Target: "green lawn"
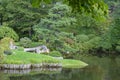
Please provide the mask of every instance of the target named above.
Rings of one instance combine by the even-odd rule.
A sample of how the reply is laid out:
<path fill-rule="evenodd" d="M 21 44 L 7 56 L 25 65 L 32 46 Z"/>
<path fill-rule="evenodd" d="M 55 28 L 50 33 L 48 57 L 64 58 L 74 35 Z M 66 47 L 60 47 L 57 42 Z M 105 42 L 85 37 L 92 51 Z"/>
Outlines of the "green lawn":
<path fill-rule="evenodd" d="M 62 62 L 62 66 L 65 68 L 82 68 L 88 65 L 88 64 L 85 63 L 79 60 L 66 59 L 65 59 L 60 62 Z"/>
<path fill-rule="evenodd" d="M 12 55 L 9 55 L 5 56 L 5 57 L 2 62 L 2 64 L 35 64 L 44 62 L 45 63 L 62 63 L 62 66 L 65 68 L 71 68 L 76 67 L 74 68 L 79 67 L 80 68 L 86 66 L 87 64 L 83 62 L 82 61 L 69 59 L 57 60 L 50 56 L 42 54 L 38 54 L 34 53 L 26 52 L 14 50 Z"/>

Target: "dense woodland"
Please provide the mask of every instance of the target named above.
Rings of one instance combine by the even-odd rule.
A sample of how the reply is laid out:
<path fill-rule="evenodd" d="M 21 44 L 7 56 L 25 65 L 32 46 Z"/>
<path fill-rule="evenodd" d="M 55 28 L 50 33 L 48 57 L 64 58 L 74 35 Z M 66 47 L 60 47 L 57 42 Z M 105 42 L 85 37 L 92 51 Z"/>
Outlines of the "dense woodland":
<path fill-rule="evenodd" d="M 59 52 L 64 55 L 69 54 L 69 55 L 82 54 L 88 54 L 86 53 L 93 54 L 104 54 L 102 53 L 109 54 L 119 54 L 120 52 L 120 15 L 119 17 L 120 11 L 120 1 L 118 0 L 104 0 L 106 1 L 100 0 L 42 0 L 11 0 L 0 0 L 0 40 L 1 38 L 0 45 L 0 57 L 2 57 L 2 53 L 6 50 L 10 50 L 6 47 L 8 47 L 8 42 L 7 44 L 8 37 L 13 39 L 14 40 L 16 45 L 19 45 L 23 47 L 34 47 L 40 45 L 46 45 L 50 50 L 51 51 L 55 51 Z"/>

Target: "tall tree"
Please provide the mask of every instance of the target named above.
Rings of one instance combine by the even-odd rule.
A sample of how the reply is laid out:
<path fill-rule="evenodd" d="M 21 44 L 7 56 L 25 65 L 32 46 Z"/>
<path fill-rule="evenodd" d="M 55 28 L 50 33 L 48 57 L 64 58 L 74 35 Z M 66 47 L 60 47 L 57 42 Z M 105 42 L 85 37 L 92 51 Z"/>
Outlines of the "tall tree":
<path fill-rule="evenodd" d="M 73 9 L 73 11 L 75 11 L 83 13 L 84 12 L 85 13 L 86 11 L 86 14 L 91 15 L 97 20 L 100 21 L 105 21 L 107 16 L 108 16 L 108 7 L 104 2 L 103 0 L 61 0 L 63 1 L 67 4 L 71 6 Z M 32 2 L 33 6 L 37 6 L 41 3 L 39 2 L 45 1 L 43 2 L 49 3 L 52 1 L 50 0 L 32 0 Z"/>
<path fill-rule="evenodd" d="M 32 26 L 39 22 L 40 18 L 46 15 L 47 13 L 47 7 L 45 8 L 40 7 L 42 8 L 33 8 L 30 2 L 30 0 L 1 0 L 0 4 L 1 2 L 0 9 L 2 11 L 0 11 L 3 17 L 3 23 L 9 24 L 8 25 L 8 26 L 13 28 L 19 35 L 20 36 L 22 37 L 24 33 L 24 36 L 31 36 L 32 34 Z"/>
<path fill-rule="evenodd" d="M 44 18 L 41 19 L 39 24 L 38 24 L 34 26 L 34 30 L 36 33 L 36 35 L 35 35 L 38 40 L 47 45 L 48 45 L 48 47 L 52 50 L 57 50 L 62 52 L 62 51 L 64 52 L 69 51 L 73 52 L 71 51 L 75 48 L 73 48 L 69 45 L 73 44 L 74 40 L 71 39 L 73 39 L 73 35 L 72 33 L 68 33 L 61 30 L 63 28 L 73 25 L 76 21 L 76 19 L 72 16 L 70 16 L 71 10 L 69 6 L 59 3 L 58 3 L 56 4 L 55 4 L 53 8 L 51 8 L 48 12 L 48 16 Z"/>

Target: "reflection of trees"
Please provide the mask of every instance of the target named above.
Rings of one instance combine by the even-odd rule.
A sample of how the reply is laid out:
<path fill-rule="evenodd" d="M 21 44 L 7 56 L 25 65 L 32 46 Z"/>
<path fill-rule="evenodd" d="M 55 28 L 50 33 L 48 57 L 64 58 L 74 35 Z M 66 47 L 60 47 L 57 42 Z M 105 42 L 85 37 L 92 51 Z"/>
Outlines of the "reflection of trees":
<path fill-rule="evenodd" d="M 102 68 L 98 66 L 90 66 L 86 68 L 81 70 L 80 68 L 78 75 L 79 74 L 78 76 L 80 80 L 103 80 L 101 79 L 105 76 L 104 75 Z M 75 76 L 74 77 L 78 77 L 76 76 Z M 73 79 L 74 79 L 75 78 L 73 78 Z M 76 78 L 76 80 L 77 80 L 77 79 Z"/>
<path fill-rule="evenodd" d="M 92 80 L 102 80 L 103 76 L 103 71 L 100 67 L 96 66 L 92 66 L 88 67 L 84 69 L 62 69 L 64 70 L 60 73 L 54 74 L 42 74 L 44 73 L 33 75 L 27 75 L 15 77 L 10 77 L 10 80 L 89 80 L 87 79 Z"/>
<path fill-rule="evenodd" d="M 9 80 L 9 77 L 8 76 L 4 74 L 0 71 L 0 80 Z"/>
<path fill-rule="evenodd" d="M 118 62 L 119 59 L 113 56 L 112 56 L 109 63 L 109 76 L 111 80 L 120 80 L 120 63 L 118 63 L 119 61 Z"/>

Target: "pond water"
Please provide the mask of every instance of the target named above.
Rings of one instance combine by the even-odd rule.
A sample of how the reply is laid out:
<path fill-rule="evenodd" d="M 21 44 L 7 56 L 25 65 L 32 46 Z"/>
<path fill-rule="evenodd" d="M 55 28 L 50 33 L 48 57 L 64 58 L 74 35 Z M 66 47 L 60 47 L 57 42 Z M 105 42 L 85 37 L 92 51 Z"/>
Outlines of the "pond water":
<path fill-rule="evenodd" d="M 62 68 L 64 69 L 59 68 L 55 69 L 37 69 L 32 71 L 28 70 L 20 71 L 11 71 L 13 70 L 5 71 L 0 71 L 0 80 L 120 80 L 120 57 L 105 57 L 101 58 L 94 56 L 81 56 L 83 57 L 79 57 L 79 59 L 89 64 L 90 65 L 84 68 L 78 69 L 66 69 Z"/>

